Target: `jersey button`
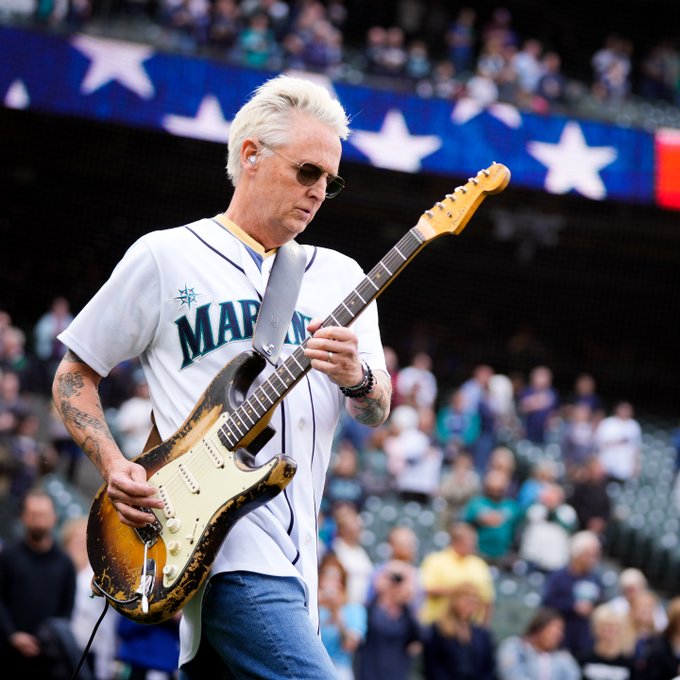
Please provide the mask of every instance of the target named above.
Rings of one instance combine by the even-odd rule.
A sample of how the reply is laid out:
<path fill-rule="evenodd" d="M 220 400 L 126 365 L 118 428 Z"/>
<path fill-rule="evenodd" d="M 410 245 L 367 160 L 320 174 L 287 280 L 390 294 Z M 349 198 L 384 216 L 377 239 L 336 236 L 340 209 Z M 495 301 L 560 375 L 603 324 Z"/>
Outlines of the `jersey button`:
<path fill-rule="evenodd" d="M 303 431 L 306 425 L 306 421 L 304 418 L 300 418 L 298 422 L 298 428 Z"/>

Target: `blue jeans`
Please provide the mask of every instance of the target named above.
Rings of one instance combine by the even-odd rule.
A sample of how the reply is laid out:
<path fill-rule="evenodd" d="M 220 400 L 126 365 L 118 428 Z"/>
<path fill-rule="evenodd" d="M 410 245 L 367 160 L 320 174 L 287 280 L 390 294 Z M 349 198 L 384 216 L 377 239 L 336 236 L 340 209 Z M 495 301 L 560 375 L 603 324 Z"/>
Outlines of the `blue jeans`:
<path fill-rule="evenodd" d="M 200 646 L 195 658 L 180 669 L 179 680 L 278 680 L 286 678 L 298 680 L 331 680 L 336 677 L 336 671 L 310 619 L 302 583 L 296 578 L 271 576 L 247 572 L 218 573 L 210 579 L 204 597 L 202 611 L 202 633 Z"/>

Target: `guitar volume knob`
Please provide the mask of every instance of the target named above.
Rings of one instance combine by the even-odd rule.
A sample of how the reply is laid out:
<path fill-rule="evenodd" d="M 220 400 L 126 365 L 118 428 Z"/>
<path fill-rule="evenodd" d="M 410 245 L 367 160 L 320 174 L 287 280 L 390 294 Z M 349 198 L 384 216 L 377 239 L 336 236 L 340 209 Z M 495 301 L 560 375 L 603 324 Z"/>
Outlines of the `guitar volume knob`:
<path fill-rule="evenodd" d="M 168 544 L 168 551 L 169 551 L 171 555 L 175 556 L 179 554 L 181 550 L 181 543 L 178 541 L 170 541 Z"/>
<path fill-rule="evenodd" d="M 174 517 L 167 520 L 166 526 L 171 533 L 175 533 L 179 531 L 181 527 L 181 522 L 178 518 Z"/>
<path fill-rule="evenodd" d="M 172 565 L 167 564 L 163 567 L 162 571 L 164 575 L 168 578 L 174 578 L 177 573 L 177 567 L 174 565 Z"/>

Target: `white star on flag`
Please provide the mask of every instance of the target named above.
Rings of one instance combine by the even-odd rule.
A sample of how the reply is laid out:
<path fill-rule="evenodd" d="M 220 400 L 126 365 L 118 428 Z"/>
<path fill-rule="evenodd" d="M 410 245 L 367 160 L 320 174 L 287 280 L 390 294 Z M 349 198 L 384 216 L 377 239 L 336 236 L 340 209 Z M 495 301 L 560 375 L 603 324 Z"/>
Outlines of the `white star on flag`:
<path fill-rule="evenodd" d="M 619 155 L 615 147 L 588 147 L 580 126 L 574 121 L 570 121 L 565 126 L 557 144 L 534 141 L 529 142 L 527 146 L 528 153 L 548 168 L 544 186 L 547 191 L 558 194 L 566 193 L 572 189 L 589 198 L 600 200 L 606 197 L 606 188 L 599 174 L 600 170 L 613 162 Z"/>
<path fill-rule="evenodd" d="M 206 95 L 201 102 L 195 117 L 188 117 L 171 114 L 165 115 L 162 122 L 163 128 L 175 135 L 197 139 L 225 143 L 228 139 L 230 123 L 225 120 L 220 104 L 215 95 Z"/>
<path fill-rule="evenodd" d="M 389 169 L 410 172 L 418 171 L 421 166 L 421 160 L 441 147 L 442 141 L 440 137 L 435 135 L 410 135 L 403 114 L 397 110 L 390 110 L 386 115 L 382 126 L 379 132 L 356 131 L 348 140 L 369 158 L 374 166 Z"/>
<path fill-rule="evenodd" d="M 454 123 L 462 125 L 475 117 L 484 111 L 502 122 L 508 126 L 514 128 L 520 127 L 522 123 L 521 115 L 515 106 L 509 104 L 496 102 L 488 106 L 488 107 L 470 96 L 459 100 L 454 107 L 451 114 L 451 119 Z"/>
<path fill-rule="evenodd" d="M 9 108 L 18 109 L 27 109 L 30 103 L 30 98 L 27 90 L 24 84 L 21 80 L 15 80 L 8 89 L 3 103 Z"/>
<path fill-rule="evenodd" d="M 155 95 L 155 89 L 142 63 L 154 55 L 154 50 L 150 47 L 80 35 L 73 38 L 72 45 L 90 59 L 91 63 L 81 84 L 81 92 L 89 95 L 110 82 L 115 81 L 144 99 L 150 99 Z"/>

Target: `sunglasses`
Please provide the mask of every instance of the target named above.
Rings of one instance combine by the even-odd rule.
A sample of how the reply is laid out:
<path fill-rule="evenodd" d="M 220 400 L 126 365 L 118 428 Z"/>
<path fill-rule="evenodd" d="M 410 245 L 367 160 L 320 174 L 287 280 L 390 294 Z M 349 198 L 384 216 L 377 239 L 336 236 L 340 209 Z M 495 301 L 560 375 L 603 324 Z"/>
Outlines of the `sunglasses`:
<path fill-rule="evenodd" d="M 271 146 L 264 142 L 258 140 L 261 145 L 290 163 L 296 170 L 296 178 L 299 183 L 304 186 L 313 186 L 322 176 L 327 175 L 325 198 L 332 198 L 338 195 L 345 186 L 345 182 L 340 176 L 332 175 L 313 163 L 307 162 L 301 163 L 297 163 Z"/>

